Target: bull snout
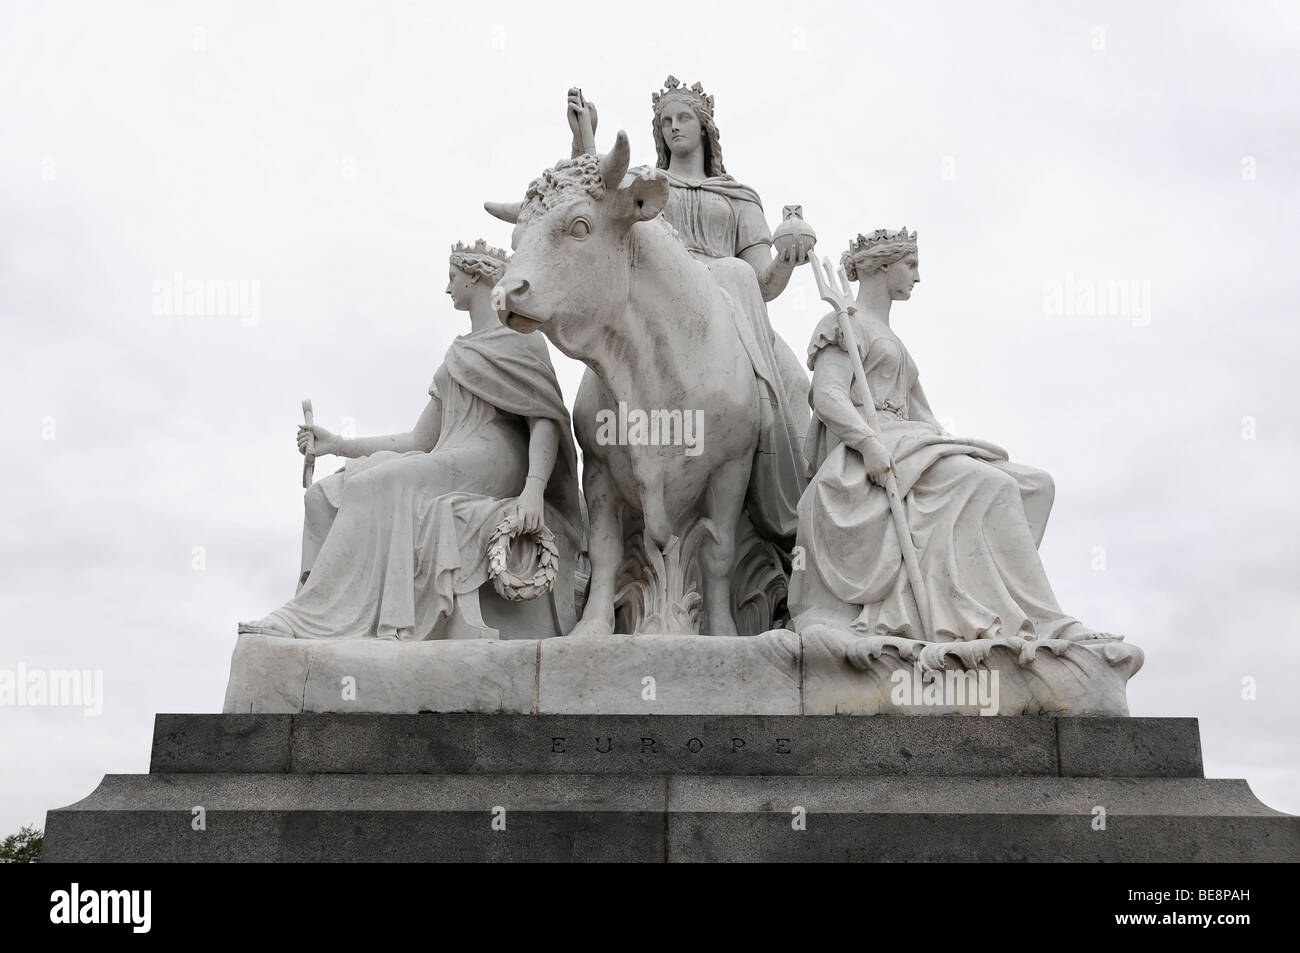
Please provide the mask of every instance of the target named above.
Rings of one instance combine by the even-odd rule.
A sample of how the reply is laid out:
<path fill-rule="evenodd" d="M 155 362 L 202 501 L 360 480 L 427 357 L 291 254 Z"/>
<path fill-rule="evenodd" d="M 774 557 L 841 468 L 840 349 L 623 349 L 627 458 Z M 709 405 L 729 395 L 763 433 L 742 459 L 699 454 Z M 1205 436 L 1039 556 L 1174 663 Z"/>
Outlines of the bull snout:
<path fill-rule="evenodd" d="M 504 279 L 494 286 L 491 297 L 491 306 L 501 314 L 509 311 L 511 306 L 526 294 L 528 287 L 527 280 L 520 278 Z"/>
<path fill-rule="evenodd" d="M 526 279 L 514 277 L 504 279 L 492 288 L 491 305 L 495 309 L 502 324 L 514 330 L 529 334 L 545 322 L 528 312 L 527 296 L 530 286 Z"/>

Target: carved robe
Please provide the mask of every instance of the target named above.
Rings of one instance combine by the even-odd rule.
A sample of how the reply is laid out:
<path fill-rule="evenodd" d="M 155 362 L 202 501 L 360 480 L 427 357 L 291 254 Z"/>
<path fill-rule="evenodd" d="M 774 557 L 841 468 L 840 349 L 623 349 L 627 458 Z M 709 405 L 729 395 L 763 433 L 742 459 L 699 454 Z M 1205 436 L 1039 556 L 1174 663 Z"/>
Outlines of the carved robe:
<path fill-rule="evenodd" d="M 528 470 L 529 418 L 553 419 L 559 427 L 560 445 L 545 495 L 545 521 L 560 540 L 561 551 L 573 555 L 582 547 L 576 457 L 569 417 L 543 339 L 498 327 L 457 337 L 428 391 L 442 402 L 442 423 L 435 449 L 402 453 L 383 451 L 349 461 L 340 471 L 314 485 L 308 494 L 306 536 L 323 536 L 307 581 L 292 601 L 270 614 L 301 638 L 373 638 L 422 640 L 442 637 L 458 596 L 486 582 L 488 539 L 524 487 Z"/>
<path fill-rule="evenodd" d="M 1005 450 L 984 441 L 950 436 L 933 420 L 920 387 L 917 369 L 903 344 L 884 322 L 857 313 L 852 319 L 860 353 L 849 357 L 834 313 L 820 321 L 808 350 L 816 412 L 806 449 L 812 477 L 799 506 L 799 539 L 807 567 L 793 574 L 789 604 L 798 627 L 820 622 L 851 624 L 863 634 L 923 637 L 885 491 L 868 481 L 862 455 L 852 447 L 869 434 L 850 360 L 863 363 L 883 433 L 878 435 L 890 453 L 931 606 L 936 640 L 947 641 L 1017 635 L 1041 638 L 1060 637 L 1079 622 L 1061 612 L 1037 552 L 1055 494 L 1051 478 L 1045 472 L 1009 461 Z"/>
<path fill-rule="evenodd" d="M 788 548 L 797 529 L 797 504 L 806 482 L 801 450 L 808 426 L 808 381 L 790 347 L 772 329 L 754 269 L 737 256 L 754 245 L 771 245 L 772 239 L 757 192 L 726 175 L 710 177 L 696 183 L 663 169 L 671 187 L 669 200 L 662 214 L 693 256 L 704 262 L 731 299 L 733 319 L 757 376 L 764 401 L 763 426 L 754 462 L 747 507 L 758 532 Z"/>

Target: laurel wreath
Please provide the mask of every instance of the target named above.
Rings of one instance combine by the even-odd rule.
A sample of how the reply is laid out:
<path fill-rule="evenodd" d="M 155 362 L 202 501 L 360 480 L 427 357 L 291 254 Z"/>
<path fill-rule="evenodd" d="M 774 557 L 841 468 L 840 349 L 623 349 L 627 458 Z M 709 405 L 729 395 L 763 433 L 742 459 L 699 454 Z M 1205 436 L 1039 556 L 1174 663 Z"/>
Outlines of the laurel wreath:
<path fill-rule="evenodd" d="M 524 578 L 509 570 L 508 559 L 512 542 L 522 534 L 522 528 L 516 515 L 512 514 L 500 522 L 491 535 L 488 550 L 489 578 L 498 594 L 509 601 L 518 602 L 534 599 L 553 590 L 558 571 L 559 555 L 553 532 L 544 525 L 536 532 L 529 534 L 536 547 L 536 569 L 530 578 Z"/>

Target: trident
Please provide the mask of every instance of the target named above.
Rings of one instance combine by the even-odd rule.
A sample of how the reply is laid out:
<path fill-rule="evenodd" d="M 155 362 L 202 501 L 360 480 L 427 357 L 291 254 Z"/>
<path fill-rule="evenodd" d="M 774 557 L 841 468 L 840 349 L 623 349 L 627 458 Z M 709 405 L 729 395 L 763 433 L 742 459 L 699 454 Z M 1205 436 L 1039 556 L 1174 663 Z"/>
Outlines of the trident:
<path fill-rule="evenodd" d="M 848 278 L 843 267 L 838 272 L 840 287 L 836 287 L 830 259 L 817 260 L 814 255 L 810 260 L 821 298 L 836 309 L 840 329 L 853 366 L 853 376 L 864 398 L 863 412 L 868 426 L 879 437 L 883 436 L 850 317 L 856 311 Z M 921 622 L 925 642 L 934 640 L 929 600 L 922 579 L 917 555 L 904 510 L 892 460 L 885 472 L 885 489 L 908 578 Z"/>

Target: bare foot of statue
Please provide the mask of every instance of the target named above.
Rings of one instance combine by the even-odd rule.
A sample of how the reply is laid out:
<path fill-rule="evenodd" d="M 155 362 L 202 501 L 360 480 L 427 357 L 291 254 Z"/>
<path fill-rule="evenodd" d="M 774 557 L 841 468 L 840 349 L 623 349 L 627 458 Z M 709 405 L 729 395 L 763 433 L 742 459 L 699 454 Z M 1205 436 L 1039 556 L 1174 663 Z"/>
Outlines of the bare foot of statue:
<path fill-rule="evenodd" d="M 294 633 L 289 629 L 272 614 L 257 622 L 239 622 L 237 630 L 238 634 L 256 634 L 290 638 L 294 638 Z"/>
<path fill-rule="evenodd" d="M 1082 623 L 1076 622 L 1055 637 L 1067 641 L 1077 642 L 1100 641 L 1122 641 L 1124 636 L 1093 630 Z"/>

